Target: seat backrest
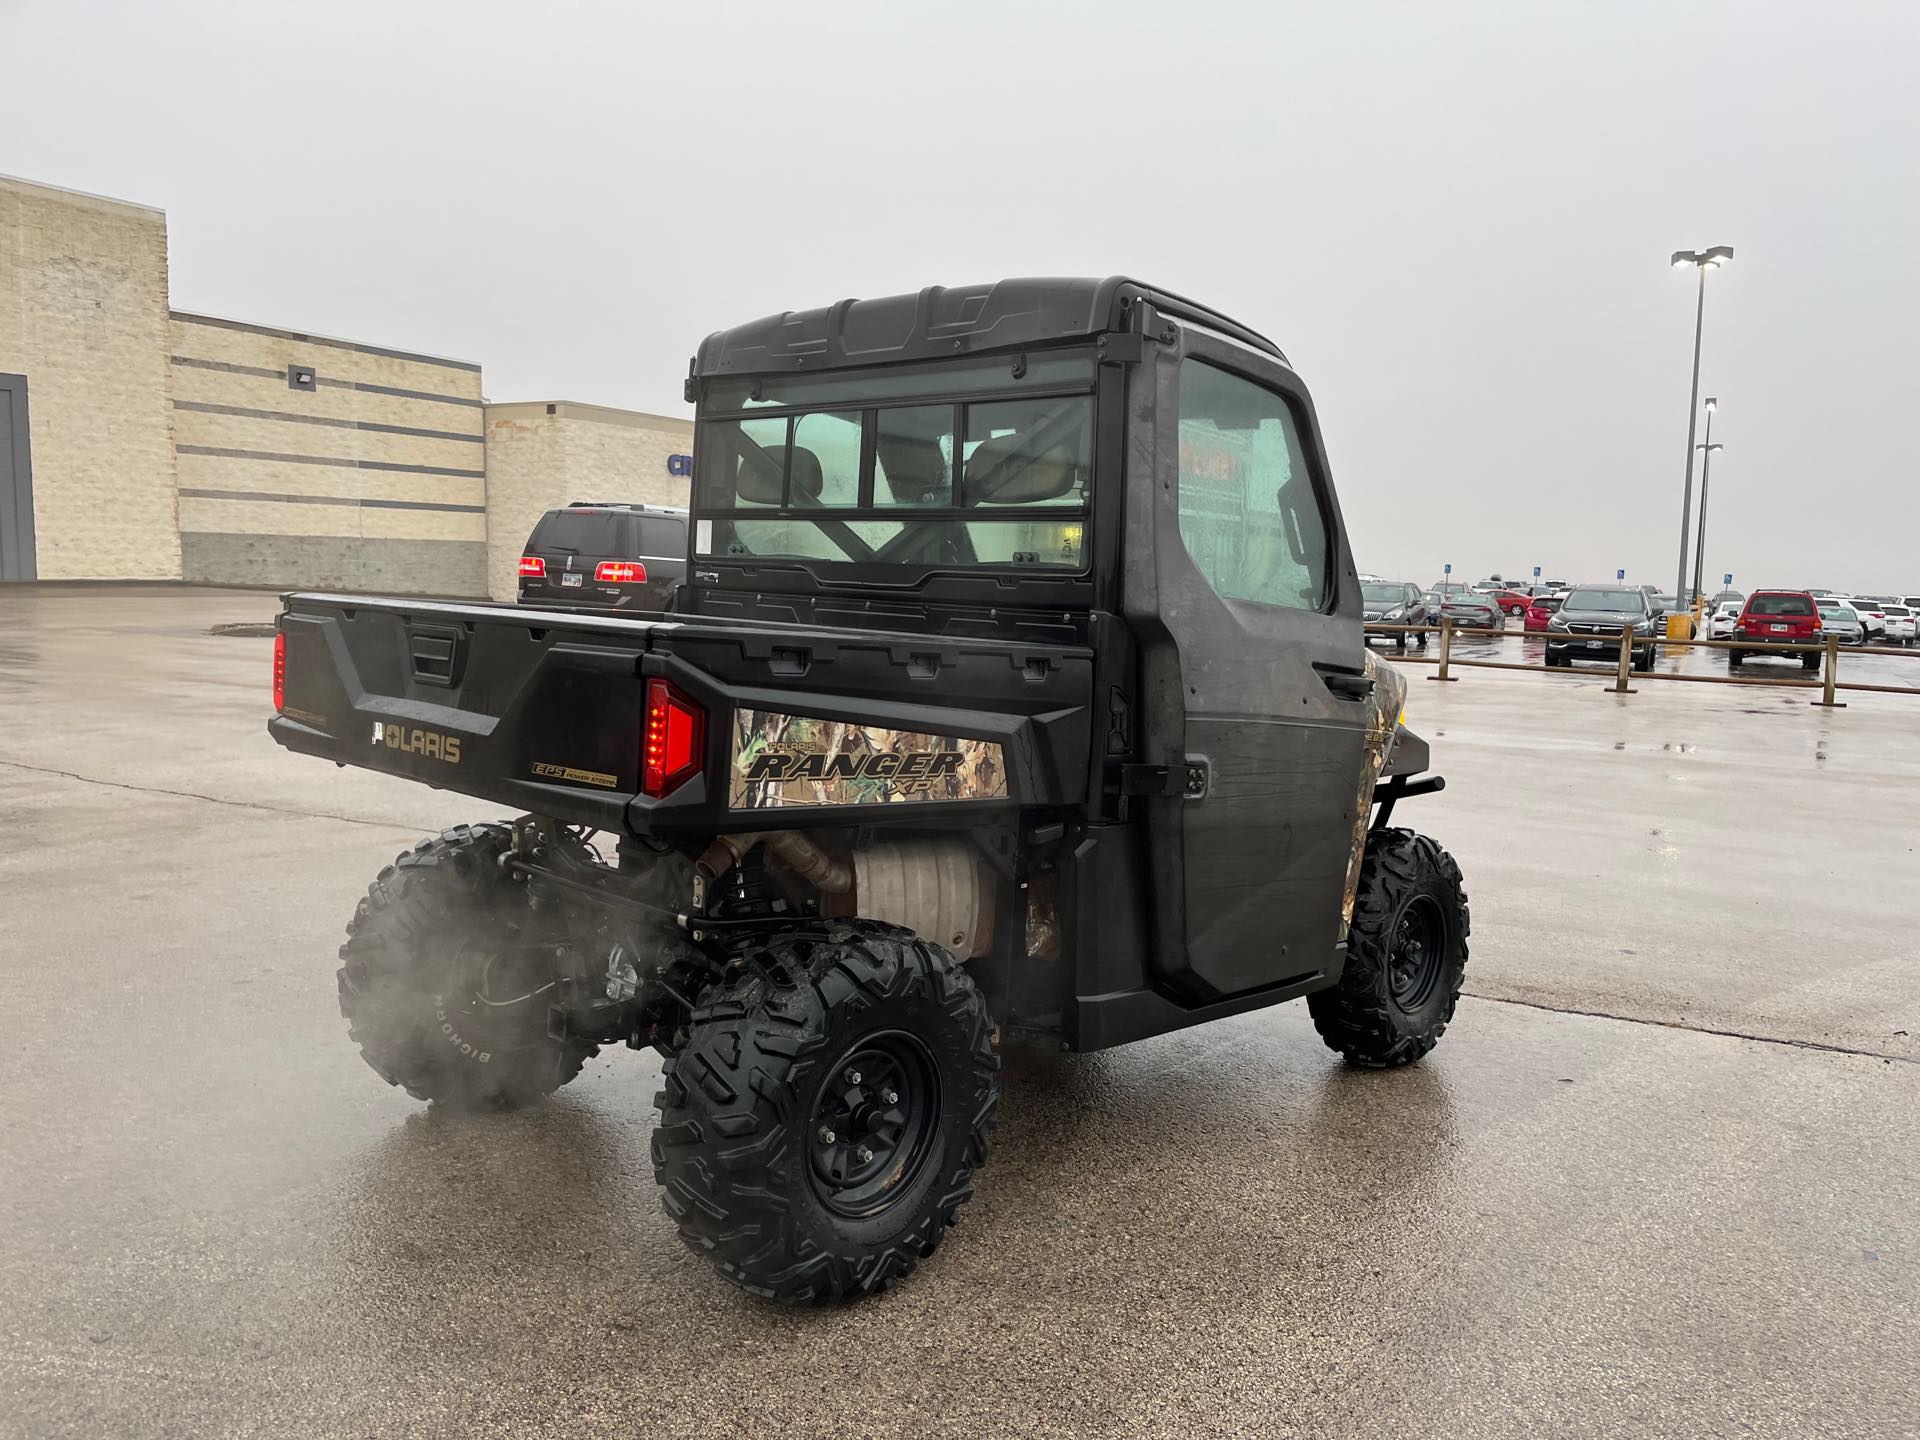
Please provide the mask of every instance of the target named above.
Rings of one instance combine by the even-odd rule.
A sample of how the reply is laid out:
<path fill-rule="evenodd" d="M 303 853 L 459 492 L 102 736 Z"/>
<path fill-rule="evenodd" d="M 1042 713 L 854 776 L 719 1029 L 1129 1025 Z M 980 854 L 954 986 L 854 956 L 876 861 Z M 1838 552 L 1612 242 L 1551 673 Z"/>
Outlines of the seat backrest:
<path fill-rule="evenodd" d="M 1034 504 L 1057 498 L 1071 491 L 1082 473 L 1071 443 L 1061 442 L 1041 450 L 1031 449 L 1031 438 L 1010 433 L 984 441 L 975 448 L 966 465 L 966 496 L 969 503 L 1004 505 Z"/>

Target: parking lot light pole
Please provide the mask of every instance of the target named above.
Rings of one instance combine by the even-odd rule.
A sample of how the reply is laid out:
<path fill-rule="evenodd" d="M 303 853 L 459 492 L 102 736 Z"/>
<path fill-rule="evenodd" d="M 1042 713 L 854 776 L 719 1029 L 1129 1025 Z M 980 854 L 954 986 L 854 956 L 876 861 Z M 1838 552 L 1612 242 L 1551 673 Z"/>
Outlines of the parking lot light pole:
<path fill-rule="evenodd" d="M 1675 269 L 1693 265 L 1699 272 L 1696 311 L 1696 327 L 1689 409 L 1686 464 L 1675 597 L 1676 605 L 1687 589 L 1687 557 L 1692 505 L 1692 480 L 1696 427 L 1699 405 L 1699 374 L 1703 329 L 1705 284 L 1707 271 L 1718 267 L 1731 258 L 1733 251 L 1731 246 L 1715 246 L 1703 251 L 1680 251 L 1672 253 L 1671 264 Z"/>
<path fill-rule="evenodd" d="M 1704 591 L 1704 552 L 1709 500 L 1711 453 L 1725 448 L 1722 444 L 1711 441 L 1711 428 L 1717 405 L 1716 397 L 1708 397 L 1704 404 L 1707 418 L 1703 443 L 1696 447 L 1702 454 L 1700 509 L 1696 529 L 1696 549 L 1694 571 L 1692 608 L 1698 624 L 1700 604 Z"/>

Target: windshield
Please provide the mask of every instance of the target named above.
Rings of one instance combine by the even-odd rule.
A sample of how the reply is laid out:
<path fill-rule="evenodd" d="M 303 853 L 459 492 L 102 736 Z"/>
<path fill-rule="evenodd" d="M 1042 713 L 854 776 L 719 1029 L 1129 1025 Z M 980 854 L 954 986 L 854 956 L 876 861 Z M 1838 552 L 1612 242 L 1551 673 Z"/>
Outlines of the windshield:
<path fill-rule="evenodd" d="M 1822 603 L 1819 607 L 1819 614 L 1825 618 L 1839 618 L 1849 620 L 1854 620 L 1858 618 L 1855 611 L 1849 606 L 1841 605 L 1830 605 Z"/>
<path fill-rule="evenodd" d="M 1402 603 L 1405 597 L 1405 590 L 1401 584 L 1368 584 L 1363 586 L 1363 595 L 1366 603 L 1394 605 Z"/>
<path fill-rule="evenodd" d="M 1641 610 L 1645 608 L 1647 597 L 1643 591 L 1620 589 L 1580 589 L 1571 593 L 1564 602 L 1564 608 L 1579 610 L 1626 611 Z"/>
<path fill-rule="evenodd" d="M 1093 361 L 1082 354 L 971 362 L 940 369 L 924 367 L 715 384 L 708 402 L 741 406 L 742 414 L 703 416 L 698 427 L 694 509 L 697 554 L 725 559 L 768 558 L 923 570 L 1003 567 L 1083 571 L 1093 455 Z"/>

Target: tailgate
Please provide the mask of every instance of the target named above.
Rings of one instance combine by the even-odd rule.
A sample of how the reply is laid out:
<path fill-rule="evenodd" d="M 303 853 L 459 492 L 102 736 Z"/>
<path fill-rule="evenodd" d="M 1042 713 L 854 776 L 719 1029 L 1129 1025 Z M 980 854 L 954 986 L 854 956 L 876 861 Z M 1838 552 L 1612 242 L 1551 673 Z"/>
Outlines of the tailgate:
<path fill-rule="evenodd" d="M 289 749 L 399 776 L 596 828 L 621 830 L 627 804 L 639 789 L 643 682 L 639 673 L 655 621 L 603 618 L 509 606 L 442 604 L 354 596 L 295 594 L 286 597 L 279 623 L 286 647 L 284 709 L 269 725 L 274 739 Z"/>
<path fill-rule="evenodd" d="M 1084 646 L 700 617 L 624 618 L 516 606 L 432 603 L 359 596 L 291 594 L 278 623 L 285 640 L 284 706 L 269 731 L 285 747 L 608 831 L 717 833 L 847 820 L 850 806 L 868 823 L 907 823 L 998 806 L 1079 804 L 1089 792 L 1092 652 Z M 640 793 L 648 682 L 662 682 L 696 712 L 697 769 L 656 799 Z"/>

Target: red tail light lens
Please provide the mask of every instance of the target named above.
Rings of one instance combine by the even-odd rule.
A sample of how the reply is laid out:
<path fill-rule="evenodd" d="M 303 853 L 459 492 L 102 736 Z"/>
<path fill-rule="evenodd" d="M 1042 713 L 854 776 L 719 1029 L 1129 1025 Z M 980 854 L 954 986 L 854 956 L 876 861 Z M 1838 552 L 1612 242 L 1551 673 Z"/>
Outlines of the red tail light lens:
<path fill-rule="evenodd" d="M 274 641 L 272 686 L 273 702 L 276 713 L 284 713 L 286 661 L 286 638 L 284 632 L 276 630 Z"/>
<path fill-rule="evenodd" d="M 518 573 L 521 578 L 545 578 L 545 567 L 544 560 L 538 556 L 527 555 L 522 557 L 519 563 Z"/>
<path fill-rule="evenodd" d="M 602 561 L 595 568 L 595 578 L 597 582 L 610 584 L 641 583 L 647 581 L 647 572 L 643 563 L 624 561 Z"/>
<path fill-rule="evenodd" d="M 645 732 L 643 746 L 643 793 L 658 799 L 670 793 L 700 769 L 703 760 L 705 716 L 702 708 L 665 679 L 653 678 L 647 682 Z"/>

